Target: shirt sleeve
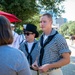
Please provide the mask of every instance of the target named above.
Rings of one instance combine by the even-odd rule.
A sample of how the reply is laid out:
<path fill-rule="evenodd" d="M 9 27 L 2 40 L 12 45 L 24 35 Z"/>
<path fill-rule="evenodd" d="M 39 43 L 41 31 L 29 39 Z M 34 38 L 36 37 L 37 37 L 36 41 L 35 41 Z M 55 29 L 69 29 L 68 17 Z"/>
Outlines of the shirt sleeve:
<path fill-rule="evenodd" d="M 60 55 L 66 52 L 71 53 L 71 52 L 68 46 L 65 38 L 61 35 L 58 36 L 57 44 L 59 52 Z"/>

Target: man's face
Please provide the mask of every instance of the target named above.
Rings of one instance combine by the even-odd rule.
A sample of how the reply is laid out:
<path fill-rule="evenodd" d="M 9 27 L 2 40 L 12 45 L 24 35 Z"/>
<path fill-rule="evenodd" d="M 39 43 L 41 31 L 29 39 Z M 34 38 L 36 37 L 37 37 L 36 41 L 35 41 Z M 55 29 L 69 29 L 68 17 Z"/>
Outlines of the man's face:
<path fill-rule="evenodd" d="M 50 30 L 50 29 L 52 25 L 52 20 L 47 16 L 42 16 L 40 19 L 40 26 L 43 31 L 45 31 Z"/>
<path fill-rule="evenodd" d="M 24 33 L 26 40 L 26 41 L 31 42 L 33 42 L 35 37 L 35 34 L 32 32 L 27 31 Z"/>

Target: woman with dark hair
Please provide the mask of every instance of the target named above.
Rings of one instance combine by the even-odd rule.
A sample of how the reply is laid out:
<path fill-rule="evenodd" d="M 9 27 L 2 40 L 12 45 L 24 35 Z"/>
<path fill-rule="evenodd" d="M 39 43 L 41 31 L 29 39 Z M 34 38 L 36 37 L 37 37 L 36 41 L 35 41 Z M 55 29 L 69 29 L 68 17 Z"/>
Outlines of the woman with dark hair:
<path fill-rule="evenodd" d="M 10 44 L 13 42 L 13 37 L 11 29 L 10 23 L 6 17 L 0 15 L 0 75 L 31 75 L 31 74 L 28 62 L 25 56 L 22 51 L 19 50 L 11 47 L 7 45 Z"/>

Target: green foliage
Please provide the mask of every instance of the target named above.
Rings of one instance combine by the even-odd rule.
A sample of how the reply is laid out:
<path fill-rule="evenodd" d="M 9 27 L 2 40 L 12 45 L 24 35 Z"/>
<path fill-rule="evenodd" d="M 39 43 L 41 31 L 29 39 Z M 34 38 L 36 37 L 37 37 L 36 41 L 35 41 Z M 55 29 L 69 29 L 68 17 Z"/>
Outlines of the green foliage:
<path fill-rule="evenodd" d="M 22 20 L 22 23 L 26 23 L 28 21 L 26 20 L 30 21 L 27 19 L 30 19 L 36 14 L 40 12 L 41 8 L 45 8 L 43 9 L 48 10 L 55 12 L 53 13 L 58 13 L 62 14 L 59 12 L 63 12 L 63 5 L 62 7 L 61 5 L 62 8 L 59 8 L 59 5 L 64 1 L 66 0 L 46 0 L 48 1 L 44 0 L 0 0 L 0 5 L 2 9 L 1 10 L 11 13 L 15 15 Z"/>
<path fill-rule="evenodd" d="M 75 22 L 74 22 L 70 24 L 69 29 L 69 33 L 75 35 Z"/>
<path fill-rule="evenodd" d="M 38 27 L 38 31 L 40 31 L 39 26 L 39 15 L 40 17 L 39 13 L 42 9 L 42 8 L 46 10 L 47 11 L 52 11 L 57 14 L 57 15 L 62 13 L 63 11 L 64 13 L 64 9 L 62 5 L 60 9 L 59 6 L 63 1 L 66 1 L 64 0 L 0 0 L 0 10 L 2 10 L 10 13 L 15 15 L 23 21 L 21 23 L 17 23 L 16 25 L 17 27 L 16 31 L 19 32 L 22 30 L 18 28 L 21 28 L 19 27 L 24 25 L 23 24 L 29 23 L 33 23 L 34 24 Z"/>
<path fill-rule="evenodd" d="M 35 14 L 39 12 L 38 11 L 37 5 L 35 1 L 36 0 L 0 0 L 0 3 L 3 9 L 3 11 L 6 11 L 16 15 L 17 17 L 21 19 L 24 24 L 25 20 L 26 20 L 30 18 Z"/>
<path fill-rule="evenodd" d="M 39 35 L 41 35 L 43 31 L 40 29 L 39 31 Z"/>
<path fill-rule="evenodd" d="M 63 5 L 61 5 L 65 0 L 38 0 L 41 6 L 41 8 L 45 9 L 45 10 L 50 10 L 53 13 L 57 14 L 59 16 L 61 15 L 61 13 L 64 13 L 65 11 L 64 11 L 64 6 Z M 61 5 L 61 6 L 60 5 Z"/>
<path fill-rule="evenodd" d="M 65 36 L 66 35 L 75 35 L 75 21 L 71 21 L 68 23 L 66 23 L 61 26 L 59 30 L 60 33 Z"/>
<path fill-rule="evenodd" d="M 15 28 L 15 32 L 19 33 L 17 34 L 22 34 L 23 32 L 23 27 L 21 26 L 19 26 Z"/>
<path fill-rule="evenodd" d="M 60 28 L 59 31 L 62 35 L 66 35 L 68 33 L 65 31 L 69 31 L 66 29 L 68 29 L 68 25 L 67 24 L 63 24 Z"/>
<path fill-rule="evenodd" d="M 65 39 L 69 39 L 70 37 L 69 36 L 65 36 Z"/>

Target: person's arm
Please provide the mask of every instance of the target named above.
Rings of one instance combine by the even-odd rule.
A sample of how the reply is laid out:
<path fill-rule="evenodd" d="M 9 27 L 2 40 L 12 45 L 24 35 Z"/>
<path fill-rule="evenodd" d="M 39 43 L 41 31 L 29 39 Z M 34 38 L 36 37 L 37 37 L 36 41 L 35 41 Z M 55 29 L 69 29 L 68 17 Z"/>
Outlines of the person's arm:
<path fill-rule="evenodd" d="M 56 68 L 57 67 L 61 67 L 70 63 L 70 53 L 63 53 L 62 56 L 63 58 L 57 62 L 52 64 L 51 66 Z"/>
<path fill-rule="evenodd" d="M 43 65 L 40 67 L 39 68 L 40 72 L 45 72 L 49 70 L 50 69 L 55 68 L 59 68 L 70 63 L 70 53 L 63 53 L 62 56 L 63 58 L 57 62 L 51 64 L 47 64 Z"/>

